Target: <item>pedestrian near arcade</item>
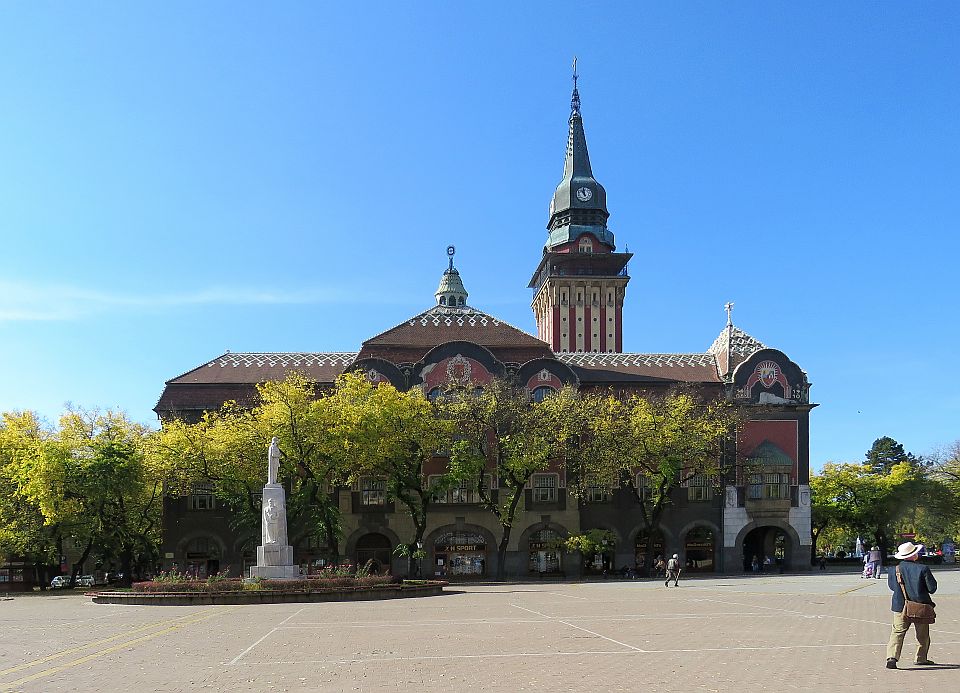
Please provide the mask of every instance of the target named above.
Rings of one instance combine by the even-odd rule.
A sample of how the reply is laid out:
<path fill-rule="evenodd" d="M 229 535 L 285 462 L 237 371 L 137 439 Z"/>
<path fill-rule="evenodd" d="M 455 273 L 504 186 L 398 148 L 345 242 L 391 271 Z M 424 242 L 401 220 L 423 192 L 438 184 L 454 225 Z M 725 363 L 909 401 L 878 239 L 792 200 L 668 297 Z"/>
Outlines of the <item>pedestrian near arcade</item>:
<path fill-rule="evenodd" d="M 916 545 L 911 542 L 905 542 L 899 546 L 895 558 L 901 561 L 899 565 L 888 570 L 888 586 L 893 591 L 891 609 L 894 613 L 892 630 L 886 653 L 887 657 L 886 668 L 896 669 L 906 633 L 912 621 L 918 643 L 915 664 L 922 665 L 931 665 L 936 664 L 927 658 L 930 646 L 929 624 L 909 620 L 904 616 L 905 599 L 926 604 L 934 605 L 930 595 L 936 592 L 937 583 L 929 567 L 917 562 L 923 550 L 923 544 Z M 900 577 L 899 582 L 897 575 L 898 570 Z"/>
<path fill-rule="evenodd" d="M 866 556 L 871 567 L 872 575 L 877 579 L 881 579 L 881 571 L 882 555 L 878 545 L 874 545 Z"/>
<path fill-rule="evenodd" d="M 674 579 L 674 586 L 678 588 L 678 583 L 680 572 L 680 563 L 678 554 L 673 554 L 673 556 L 667 561 L 665 586 L 668 587 L 671 579 Z"/>

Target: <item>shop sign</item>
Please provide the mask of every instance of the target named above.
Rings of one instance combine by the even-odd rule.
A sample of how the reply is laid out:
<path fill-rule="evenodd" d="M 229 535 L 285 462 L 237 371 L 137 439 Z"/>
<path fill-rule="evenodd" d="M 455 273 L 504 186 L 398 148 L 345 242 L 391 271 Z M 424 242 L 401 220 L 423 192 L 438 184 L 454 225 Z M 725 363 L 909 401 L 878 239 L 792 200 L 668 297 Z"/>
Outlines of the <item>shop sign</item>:
<path fill-rule="evenodd" d="M 454 544 L 452 545 L 440 545 L 436 547 L 436 552 L 440 553 L 463 552 L 468 552 L 485 551 L 485 544 Z"/>
<path fill-rule="evenodd" d="M 207 558 L 208 554 L 204 552 L 186 552 L 186 559 L 198 559 Z"/>
<path fill-rule="evenodd" d="M 713 542 L 689 542 L 685 545 L 687 550 L 713 550 Z"/>
<path fill-rule="evenodd" d="M 545 551 L 543 550 L 553 551 L 557 549 L 556 542 L 529 542 L 529 550 L 532 551 Z"/>

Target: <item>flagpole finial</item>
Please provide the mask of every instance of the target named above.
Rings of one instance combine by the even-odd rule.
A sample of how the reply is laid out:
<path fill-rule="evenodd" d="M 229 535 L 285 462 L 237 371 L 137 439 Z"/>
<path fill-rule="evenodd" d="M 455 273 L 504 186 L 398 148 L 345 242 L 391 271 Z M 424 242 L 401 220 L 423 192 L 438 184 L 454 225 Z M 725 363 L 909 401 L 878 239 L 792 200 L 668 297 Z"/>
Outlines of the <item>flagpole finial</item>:
<path fill-rule="evenodd" d="M 574 56 L 572 66 L 572 73 L 573 89 L 571 103 L 571 108 L 572 114 L 579 114 L 580 108 L 580 100 L 578 90 L 578 79 L 579 75 L 577 71 L 577 64 L 578 60 L 576 56 Z"/>
<path fill-rule="evenodd" d="M 733 326 L 732 319 L 732 311 L 734 306 L 734 302 L 728 302 L 723 306 L 727 314 L 727 326 Z"/>

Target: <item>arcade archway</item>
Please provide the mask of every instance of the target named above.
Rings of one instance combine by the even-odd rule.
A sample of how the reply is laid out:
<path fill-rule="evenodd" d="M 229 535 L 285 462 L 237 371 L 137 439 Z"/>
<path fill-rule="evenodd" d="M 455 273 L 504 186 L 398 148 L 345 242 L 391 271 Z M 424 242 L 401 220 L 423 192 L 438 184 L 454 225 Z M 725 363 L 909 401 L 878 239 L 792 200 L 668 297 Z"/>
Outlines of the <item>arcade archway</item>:
<path fill-rule="evenodd" d="M 789 536 L 782 528 L 774 526 L 760 526 L 748 531 L 743 540 L 743 571 L 748 572 L 760 572 L 783 569 L 790 566 L 793 546 Z"/>

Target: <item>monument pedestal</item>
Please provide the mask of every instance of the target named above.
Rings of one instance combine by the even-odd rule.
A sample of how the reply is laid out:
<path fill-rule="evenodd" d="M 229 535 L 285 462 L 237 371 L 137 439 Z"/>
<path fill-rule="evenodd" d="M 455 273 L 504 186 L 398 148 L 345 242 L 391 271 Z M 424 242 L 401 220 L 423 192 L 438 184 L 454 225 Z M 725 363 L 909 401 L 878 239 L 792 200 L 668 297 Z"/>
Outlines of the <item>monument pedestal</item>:
<path fill-rule="evenodd" d="M 295 579 L 300 577 L 298 566 L 294 565 L 293 556 L 293 547 L 287 544 L 287 534 L 285 500 L 285 494 L 282 485 L 275 483 L 269 483 L 264 487 L 262 500 L 264 509 L 262 528 L 262 543 L 257 549 L 257 565 L 250 567 L 249 578 L 278 579 Z"/>

